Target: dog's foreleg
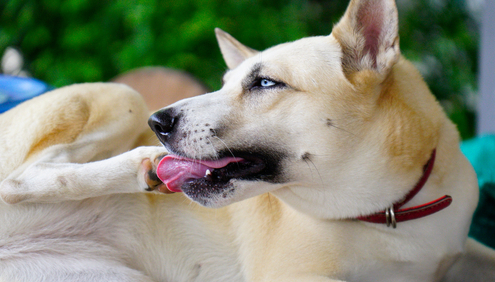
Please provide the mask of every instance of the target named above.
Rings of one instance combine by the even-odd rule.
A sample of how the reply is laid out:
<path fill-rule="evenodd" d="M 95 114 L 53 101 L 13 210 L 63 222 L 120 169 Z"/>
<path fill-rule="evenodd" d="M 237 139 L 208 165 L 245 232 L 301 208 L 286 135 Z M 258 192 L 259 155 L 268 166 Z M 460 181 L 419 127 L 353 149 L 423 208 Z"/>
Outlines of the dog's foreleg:
<path fill-rule="evenodd" d="M 104 282 L 114 281 L 117 282 L 152 282 L 154 280 L 137 270 L 128 267 L 117 261 L 112 261 L 108 259 L 71 257 L 69 256 L 59 256 L 53 255 L 50 257 L 46 257 L 23 260 L 8 262 L 3 262 L 0 266 L 0 281 L 5 282 L 15 281 L 32 282 L 44 281 L 59 282 L 99 281 Z"/>
<path fill-rule="evenodd" d="M 148 111 L 142 98 L 138 93 L 128 87 L 115 84 L 94 83 L 74 85 L 58 89 L 26 102 L 0 116 L 0 196 L 6 203 L 16 203 L 21 201 L 40 202 L 55 202 L 74 199 L 81 199 L 114 193 L 124 193 L 140 191 L 146 185 L 151 186 L 160 184 L 147 176 L 147 181 L 139 171 L 151 170 L 157 154 L 165 154 L 164 149 L 160 147 L 135 150 L 113 158 L 135 146 L 138 140 L 147 129 Z"/>
<path fill-rule="evenodd" d="M 449 270 L 442 281 L 445 282 L 478 281 L 494 281 L 495 277 L 495 250 L 492 249 L 477 242 L 472 238 L 468 238 L 465 251 Z"/>
<path fill-rule="evenodd" d="M 33 163 L 18 175 L 10 176 L 0 184 L 0 197 L 7 203 L 12 204 L 22 202 L 57 202 L 69 200 L 79 200 L 87 198 L 119 193 L 132 193 L 155 190 L 167 191 L 156 177 L 155 171 L 157 163 L 167 153 L 163 147 L 139 147 L 130 151 L 117 156 L 99 161 L 79 164 L 75 163 L 66 163 L 63 154 L 53 154 L 55 162 L 42 161 Z M 73 152 L 66 155 L 73 156 Z"/>
<path fill-rule="evenodd" d="M 288 277 L 286 276 L 281 277 L 279 276 L 276 278 L 271 277 L 266 279 L 262 279 L 260 280 L 256 279 L 255 281 L 259 281 L 282 282 L 298 282 L 302 281 L 313 282 L 346 282 L 343 280 L 337 280 L 329 278 L 324 276 L 318 275 L 305 274 L 301 274 L 299 275 L 292 275 Z"/>

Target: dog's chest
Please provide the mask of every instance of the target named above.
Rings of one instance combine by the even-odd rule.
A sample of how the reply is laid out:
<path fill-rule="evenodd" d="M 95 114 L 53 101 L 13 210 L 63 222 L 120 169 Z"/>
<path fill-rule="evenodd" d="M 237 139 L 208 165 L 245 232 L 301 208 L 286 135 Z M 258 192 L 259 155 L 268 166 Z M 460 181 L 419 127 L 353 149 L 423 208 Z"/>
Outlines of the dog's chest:
<path fill-rule="evenodd" d="M 152 205 L 142 203 L 137 204 L 138 208 L 147 210 L 135 213 L 144 216 L 134 222 L 140 222 L 140 227 L 136 228 L 134 248 L 130 248 L 132 253 L 134 268 L 139 269 L 157 281 L 243 281 L 236 250 L 231 233 L 226 226 L 227 218 L 222 210 L 206 209 L 189 202 L 179 194 L 158 198 Z"/>

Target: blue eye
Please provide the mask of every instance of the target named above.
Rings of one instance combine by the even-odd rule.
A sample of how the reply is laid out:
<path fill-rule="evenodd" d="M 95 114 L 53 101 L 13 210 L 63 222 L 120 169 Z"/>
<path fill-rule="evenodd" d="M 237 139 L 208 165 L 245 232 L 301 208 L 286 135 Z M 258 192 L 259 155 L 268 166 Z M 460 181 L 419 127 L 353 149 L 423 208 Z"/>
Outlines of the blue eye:
<path fill-rule="evenodd" d="M 276 82 L 266 79 L 261 79 L 260 84 L 261 87 L 268 87 L 276 85 Z"/>
<path fill-rule="evenodd" d="M 268 90 L 274 88 L 281 88 L 286 86 L 285 83 L 275 80 L 273 80 L 269 78 L 258 77 L 247 87 L 246 88 L 250 90 Z"/>

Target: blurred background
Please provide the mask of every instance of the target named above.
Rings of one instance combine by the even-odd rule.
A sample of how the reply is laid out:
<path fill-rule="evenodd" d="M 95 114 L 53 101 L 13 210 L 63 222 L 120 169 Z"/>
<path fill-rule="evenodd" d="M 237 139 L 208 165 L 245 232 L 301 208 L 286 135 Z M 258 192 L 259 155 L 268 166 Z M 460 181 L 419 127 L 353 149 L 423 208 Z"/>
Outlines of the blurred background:
<path fill-rule="evenodd" d="M 261 50 L 276 44 L 297 39 L 306 36 L 330 34 L 334 22 L 338 21 L 348 4 L 348 0 L 239 0 L 231 1 L 209 0 L 128 0 L 116 1 L 94 0 L 0 0 L 0 53 L 4 53 L 7 47 L 14 47 L 24 55 L 24 72 L 55 87 L 81 82 L 107 81 L 120 74 L 132 69 L 145 66 L 163 66 L 189 72 L 212 90 L 220 88 L 222 75 L 226 69 L 216 42 L 213 30 L 218 26 L 250 47 Z M 400 39 L 402 53 L 416 64 L 427 82 L 453 121 L 457 124 L 464 140 L 475 135 L 475 118 L 477 95 L 477 85 L 479 30 L 483 0 L 397 0 L 400 18 Z"/>

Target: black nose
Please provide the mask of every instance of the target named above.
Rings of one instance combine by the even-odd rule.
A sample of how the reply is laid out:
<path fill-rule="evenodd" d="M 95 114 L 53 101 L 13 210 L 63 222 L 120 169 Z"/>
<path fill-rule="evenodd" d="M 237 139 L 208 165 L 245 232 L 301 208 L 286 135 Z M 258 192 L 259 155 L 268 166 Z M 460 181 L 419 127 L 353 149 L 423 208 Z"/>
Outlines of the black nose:
<path fill-rule="evenodd" d="M 148 121 L 148 124 L 152 130 L 153 130 L 160 140 L 164 141 L 169 137 L 173 130 L 178 120 L 178 118 L 174 113 L 173 109 L 169 108 L 169 109 L 160 110 L 151 115 Z"/>

